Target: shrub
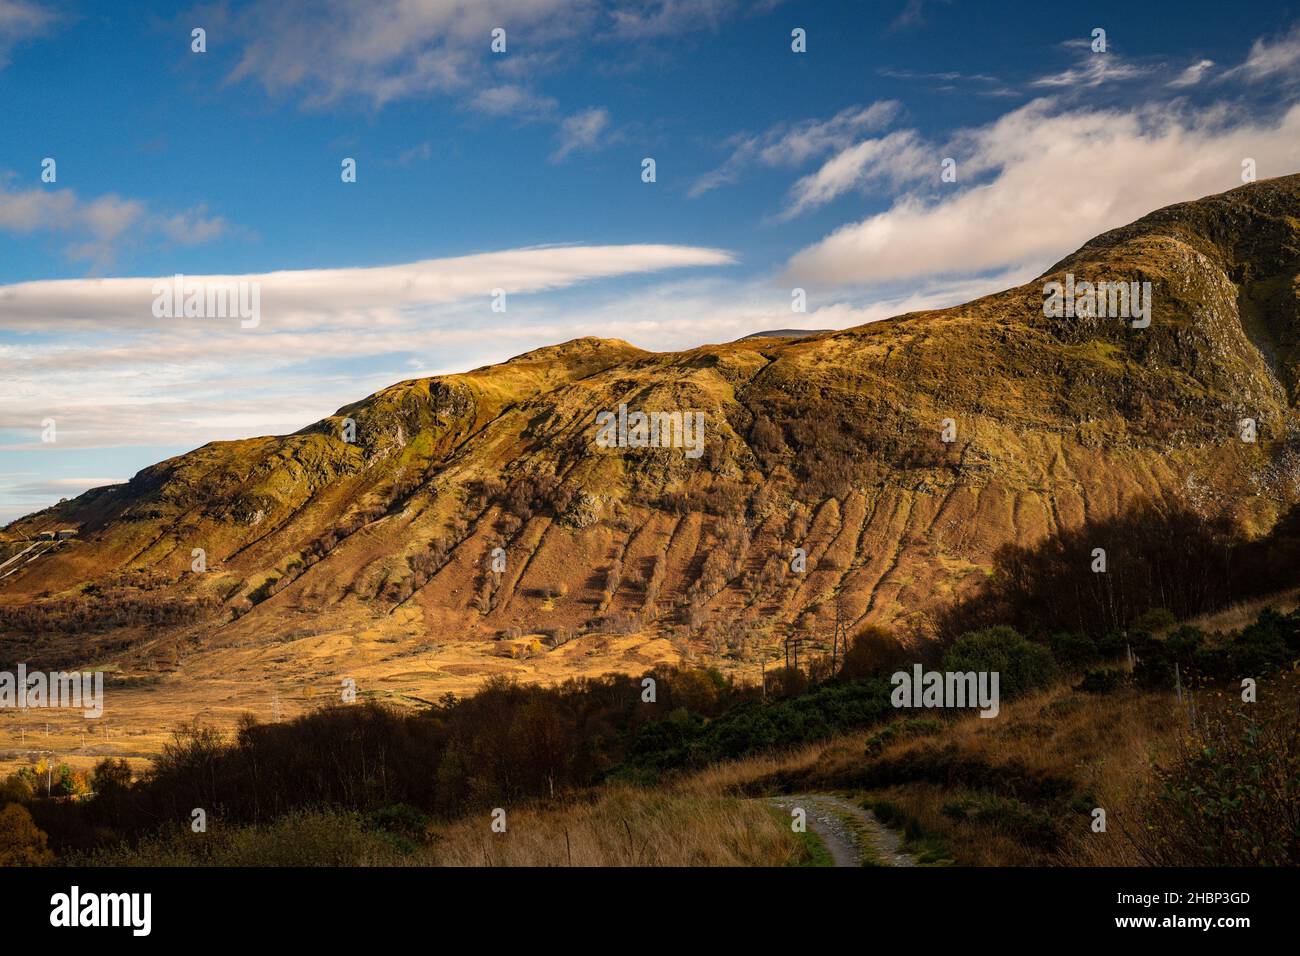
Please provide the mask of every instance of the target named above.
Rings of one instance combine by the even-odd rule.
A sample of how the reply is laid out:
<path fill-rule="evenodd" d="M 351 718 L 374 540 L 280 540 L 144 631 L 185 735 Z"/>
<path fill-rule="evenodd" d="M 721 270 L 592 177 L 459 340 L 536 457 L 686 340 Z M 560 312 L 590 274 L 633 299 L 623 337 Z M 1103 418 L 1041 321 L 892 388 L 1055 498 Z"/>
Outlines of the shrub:
<path fill-rule="evenodd" d="M 124 759 L 105 758 L 97 763 L 93 769 L 91 778 L 94 791 L 98 794 L 121 792 L 129 787 L 132 779 L 132 771 L 128 762 Z"/>
<path fill-rule="evenodd" d="M 1123 670 L 1111 669 L 1094 669 L 1088 671 L 1084 676 L 1082 681 L 1074 688 L 1079 691 L 1096 694 L 1110 693 L 1121 685 L 1125 676 Z"/>
<path fill-rule="evenodd" d="M 1234 696 L 1212 698 L 1202 704 L 1202 717 L 1184 738 L 1172 760 L 1156 769 L 1157 789 L 1150 800 L 1144 825 L 1125 831 L 1147 863 L 1160 866 L 1293 866 L 1300 857 L 1300 801 L 1295 782 L 1300 779 L 1300 736 L 1294 731 L 1300 719 L 1295 687 L 1276 686 L 1256 704 L 1244 704 Z"/>
<path fill-rule="evenodd" d="M 14 773 L 5 778 L 0 784 L 0 806 L 9 803 L 28 803 L 35 797 L 33 782 L 30 776 L 19 773 Z"/>
<path fill-rule="evenodd" d="M 965 634 L 958 638 L 945 654 L 943 664 L 945 670 L 952 672 L 999 672 L 999 696 L 1012 698 L 1049 683 L 1055 677 L 1056 667 L 1050 651 L 1045 647 L 1032 643 L 1012 628 L 1003 625 Z"/>
<path fill-rule="evenodd" d="M 38 866 L 53 863 L 53 855 L 47 847 L 47 835 L 36 826 L 28 809 L 16 803 L 11 803 L 0 809 L 0 866 Z"/>
<path fill-rule="evenodd" d="M 1080 671 L 1092 664 L 1100 657 L 1098 643 L 1085 634 L 1077 632 L 1056 632 L 1048 637 L 1047 643 L 1057 664 L 1065 671 Z"/>

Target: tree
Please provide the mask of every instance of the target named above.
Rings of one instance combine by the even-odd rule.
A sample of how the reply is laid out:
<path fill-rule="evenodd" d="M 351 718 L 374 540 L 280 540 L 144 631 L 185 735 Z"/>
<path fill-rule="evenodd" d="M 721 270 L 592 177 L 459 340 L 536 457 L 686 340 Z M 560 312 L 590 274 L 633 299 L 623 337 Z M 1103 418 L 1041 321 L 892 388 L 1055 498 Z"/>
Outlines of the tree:
<path fill-rule="evenodd" d="M 0 810 L 0 866 L 35 866 L 46 865 L 53 862 L 54 857 L 47 847 L 47 835 L 36 826 L 28 810 L 19 804 L 11 803 Z"/>
<path fill-rule="evenodd" d="M 96 764 L 93 771 L 93 787 L 98 795 L 121 792 L 130 785 L 132 777 L 132 771 L 128 762 L 124 759 L 105 758 Z"/>

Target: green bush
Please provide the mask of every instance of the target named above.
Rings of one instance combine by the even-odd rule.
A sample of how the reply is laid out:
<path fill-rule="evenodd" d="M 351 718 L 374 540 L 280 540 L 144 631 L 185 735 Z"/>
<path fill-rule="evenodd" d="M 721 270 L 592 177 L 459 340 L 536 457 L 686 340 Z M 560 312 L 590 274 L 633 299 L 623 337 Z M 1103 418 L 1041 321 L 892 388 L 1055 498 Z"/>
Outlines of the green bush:
<path fill-rule="evenodd" d="M 1300 613 L 1280 614 L 1270 608 L 1264 608 L 1255 622 L 1238 632 L 1212 639 L 1198 628 L 1186 624 L 1175 629 L 1162 638 L 1156 638 L 1143 632 L 1133 637 L 1133 650 L 1137 660 L 1133 675 L 1139 685 L 1148 688 L 1172 688 L 1179 679 L 1185 686 L 1199 683 L 1257 677 L 1289 665 L 1300 657 Z"/>
<path fill-rule="evenodd" d="M 1011 627 L 999 626 L 964 634 L 955 641 L 944 656 L 943 665 L 945 670 L 951 672 L 999 672 L 999 696 L 1009 699 L 1050 683 L 1056 676 L 1057 668 L 1051 652 L 1046 647 L 1030 642 Z"/>
<path fill-rule="evenodd" d="M 1201 715 L 1188 735 L 1179 738 L 1180 747 L 1172 759 L 1156 769 L 1157 788 L 1143 825 L 1129 834 L 1147 863 L 1162 866 L 1294 866 L 1300 858 L 1300 736 L 1295 731 L 1300 722 L 1294 676 L 1283 675 L 1260 695 L 1260 703 L 1247 704 L 1230 695 L 1209 697 L 1202 695 Z"/>
<path fill-rule="evenodd" d="M 430 818 L 420 810 L 407 804 L 396 804 L 380 808 L 370 813 L 368 817 L 368 823 L 374 829 L 418 841 L 422 838 L 430 823 Z"/>

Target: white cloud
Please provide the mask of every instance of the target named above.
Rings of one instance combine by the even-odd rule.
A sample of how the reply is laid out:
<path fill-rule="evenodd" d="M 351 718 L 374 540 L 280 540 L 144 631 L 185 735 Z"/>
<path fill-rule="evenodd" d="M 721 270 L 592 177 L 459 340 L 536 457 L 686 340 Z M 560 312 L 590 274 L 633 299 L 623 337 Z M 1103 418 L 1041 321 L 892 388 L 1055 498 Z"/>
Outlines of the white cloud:
<path fill-rule="evenodd" d="M 71 241 L 64 251 L 72 259 L 90 261 L 101 267 L 112 261 L 129 234 L 159 235 L 175 243 L 190 245 L 210 241 L 226 233 L 229 225 L 219 217 L 209 217 L 204 205 L 176 215 L 151 214 L 145 202 L 109 194 L 85 201 L 71 189 L 39 188 L 9 191 L 5 185 L 6 177 L 0 176 L 0 230 L 24 234 L 40 231 L 67 234 Z"/>
<path fill-rule="evenodd" d="M 644 244 L 630 245 L 535 247 L 378 267 L 284 271 L 256 274 L 186 277 L 194 281 L 256 283 L 260 289 L 263 329 L 317 328 L 323 322 L 354 319 L 360 313 L 380 321 L 393 310 L 488 296 L 494 287 L 513 293 L 533 293 L 557 289 L 594 279 L 687 267 L 727 265 L 736 260 L 724 250 L 685 246 Z M 153 317 L 154 283 L 171 281 L 171 276 L 38 281 L 0 286 L 0 329 L 19 331 L 47 331 L 62 326 L 128 327 L 135 330 L 174 325 L 177 320 Z"/>
<path fill-rule="evenodd" d="M 593 107 L 568 117 L 561 123 L 558 135 L 560 144 L 551 157 L 553 162 L 561 162 L 575 151 L 595 149 L 602 135 L 608 128 L 610 117 L 606 109 Z"/>
<path fill-rule="evenodd" d="M 735 182 L 750 166 L 759 165 L 771 168 L 795 168 L 831 152 L 845 149 L 864 133 L 882 128 L 894 120 L 901 110 L 898 101 L 876 101 L 868 106 L 855 105 L 844 109 L 827 120 L 809 119 L 794 123 L 780 123 L 761 134 L 734 137 L 731 141 L 732 153 L 722 165 L 697 179 L 690 189 L 690 196 L 696 197 L 721 186 Z"/>
<path fill-rule="evenodd" d="M 932 177 L 935 166 L 935 157 L 932 149 L 923 145 L 914 131 L 907 130 L 892 133 L 882 138 L 866 140 L 840 151 L 814 173 L 800 179 L 791 190 L 792 204 L 779 218 L 788 219 L 825 204 L 848 191 L 862 187 L 873 181 L 883 181 L 895 186 L 926 176 Z"/>
<path fill-rule="evenodd" d="M 987 125 L 957 136 L 953 149 L 962 183 L 976 181 L 981 174 L 992 174 L 991 180 L 937 200 L 915 193 L 904 194 L 885 212 L 848 224 L 792 257 L 786 271 L 796 281 L 834 285 L 864 284 L 922 276 L 957 275 L 1030 263 L 1043 267 L 1099 233 L 1130 222 L 1157 208 L 1239 186 L 1242 158 L 1255 158 L 1261 178 L 1291 173 L 1300 168 L 1300 105 L 1274 120 L 1250 120 L 1222 107 L 1177 111 L 1165 106 L 1110 111 L 1081 109 L 1059 111 L 1056 100 L 1037 100 Z"/>
<path fill-rule="evenodd" d="M 1213 60 L 1203 59 L 1189 66 L 1176 78 L 1168 83 L 1168 86 L 1175 88 L 1184 88 L 1194 86 L 1200 83 L 1205 73 L 1215 65 Z"/>
<path fill-rule="evenodd" d="M 553 115 L 558 105 L 553 98 L 537 94 L 518 84 L 504 84 L 487 88 L 474 95 L 471 105 L 480 112 L 496 116 L 509 116 L 533 119 L 547 118 Z"/>
<path fill-rule="evenodd" d="M 615 37 L 627 39 L 654 39 L 701 29 L 717 31 L 724 21 L 739 14 L 748 7 L 750 13 L 762 13 L 777 7 L 783 0 L 757 0 L 744 4 L 738 0 L 635 0 L 616 5 L 610 12 L 611 32 Z"/>
<path fill-rule="evenodd" d="M 1147 75 L 1151 70 L 1127 62 L 1114 53 L 1094 53 L 1089 50 L 1083 54 L 1077 65 L 1066 69 L 1058 73 L 1041 77 L 1031 82 L 1029 86 L 1041 88 L 1067 87 L 1072 88 L 1095 88 L 1105 83 L 1131 80 Z"/>
<path fill-rule="evenodd" d="M 379 105 L 410 96 L 465 93 L 491 84 L 489 64 L 491 29 L 506 27 L 508 40 L 526 35 L 534 45 L 574 35 L 589 24 L 591 10 L 587 0 L 499 0 L 491 4 L 467 0 L 370 0 L 362 5 L 346 0 L 260 0 L 236 16 L 231 27 L 244 41 L 242 57 L 231 75 L 231 81 L 256 80 L 272 95 L 302 93 L 308 106 L 326 106 L 351 97 L 361 97 Z"/>
<path fill-rule="evenodd" d="M 926 24 L 925 9 L 926 0 L 905 0 L 903 8 L 890 25 L 890 30 L 902 30 Z M 942 2 L 947 3 L 951 0 L 942 0 Z"/>
<path fill-rule="evenodd" d="M 1238 77 L 1250 82 L 1279 78 L 1291 84 L 1300 78 L 1300 24 L 1296 24 L 1288 34 L 1272 40 L 1261 38 L 1254 42 L 1245 62 L 1232 70 L 1228 71 L 1228 76 Z"/>
<path fill-rule="evenodd" d="M 183 213 L 162 217 L 157 220 L 157 226 L 163 234 L 177 244 L 190 246 L 214 240 L 227 234 L 230 228 L 228 223 L 220 216 L 211 217 L 207 215 L 207 208 L 205 204 L 200 205 Z"/>
<path fill-rule="evenodd" d="M 49 10 L 27 0 L 0 0 L 0 67 L 7 65 L 11 51 L 18 44 L 48 33 L 57 20 L 56 16 Z"/>

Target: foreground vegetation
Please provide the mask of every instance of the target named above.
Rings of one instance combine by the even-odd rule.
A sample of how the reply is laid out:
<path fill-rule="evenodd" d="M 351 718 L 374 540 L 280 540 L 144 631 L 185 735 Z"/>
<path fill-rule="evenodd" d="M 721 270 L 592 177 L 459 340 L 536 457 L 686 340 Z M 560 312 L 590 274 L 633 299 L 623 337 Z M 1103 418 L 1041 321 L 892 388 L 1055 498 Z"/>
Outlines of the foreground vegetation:
<path fill-rule="evenodd" d="M 493 683 L 480 694 L 413 713 L 371 704 L 325 709 L 284 724 L 245 723 L 230 740 L 207 728 L 186 728 L 138 781 L 122 761 L 103 760 L 88 782 L 60 773 L 62 797 L 38 799 L 43 781 L 30 769 L 4 781 L 0 860 L 11 863 L 69 862 L 163 864 L 770 865 L 797 864 L 815 852 L 753 798 L 766 793 L 829 790 L 853 795 L 906 836 L 906 848 L 925 862 L 988 864 L 1287 864 L 1300 860 L 1300 687 L 1289 669 L 1300 656 L 1300 615 L 1264 610 L 1244 629 L 1223 636 L 1169 624 L 1167 613 L 1149 616 L 1124 642 L 1071 633 L 1034 643 L 1007 626 L 972 632 L 951 643 L 940 662 L 945 670 L 988 669 L 1003 673 L 1003 712 L 997 721 L 937 711 L 900 717 L 890 703 L 886 672 L 899 666 L 897 641 L 870 629 L 859 635 L 835 677 L 809 687 L 803 674 L 778 674 L 767 689 L 737 686 L 706 670 L 656 673 L 657 700 L 646 703 L 641 681 L 615 676 L 550 688 Z M 1235 675 L 1256 674 L 1258 702 L 1244 703 Z M 505 834 L 490 829 L 498 807 L 509 815 Z M 193 809 L 203 808 L 208 832 L 191 830 Z M 1097 809 L 1106 810 L 1107 829 L 1098 834 L 1091 825 Z"/>

